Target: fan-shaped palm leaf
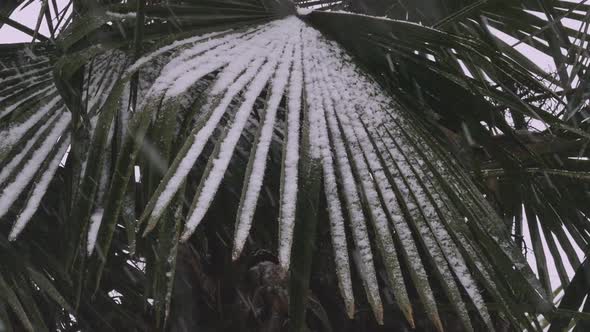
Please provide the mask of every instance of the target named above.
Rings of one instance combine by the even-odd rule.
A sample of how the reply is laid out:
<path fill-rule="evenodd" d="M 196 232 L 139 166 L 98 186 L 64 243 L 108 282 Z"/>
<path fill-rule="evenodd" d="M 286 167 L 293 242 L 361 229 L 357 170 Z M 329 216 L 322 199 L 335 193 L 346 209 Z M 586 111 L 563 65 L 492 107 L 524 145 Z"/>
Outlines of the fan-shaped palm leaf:
<path fill-rule="evenodd" d="M 13 220 L 10 237 L 14 240 L 34 215 L 69 145 L 72 151 L 67 162 L 69 177 L 68 226 L 74 229 L 67 263 L 80 273 L 88 268 L 90 289 L 99 286 L 117 226 L 126 228 L 130 248 L 135 248 L 135 231 L 155 237 L 171 259 L 153 268 L 166 285 L 156 297 L 157 305 L 168 311 L 177 241 L 187 241 L 199 228 L 222 185 L 241 189 L 233 248 L 234 260 L 245 250 L 250 229 L 257 226 L 256 209 L 269 174 L 280 174 L 279 218 L 278 223 L 278 259 L 286 271 L 299 253 L 298 241 L 306 241 L 296 229 L 314 217 L 314 199 L 321 188 L 328 211 L 330 228 L 338 283 L 348 315 L 355 315 L 351 265 L 355 267 L 377 322 L 384 317 L 380 288 L 390 288 L 409 325 L 413 325 L 417 302 L 437 330 L 445 329 L 439 315 L 440 304 L 448 300 L 465 330 L 473 330 L 475 322 L 494 331 L 488 301 L 497 302 L 499 312 L 514 326 L 535 330 L 531 313 L 550 313 L 552 308 L 545 291 L 527 264 L 503 222 L 466 171 L 438 138 L 432 137 L 432 124 L 421 118 L 407 99 L 407 80 L 426 86 L 428 77 L 449 84 L 448 90 L 468 92 L 470 103 L 483 107 L 473 112 L 450 112 L 472 124 L 491 115 L 500 128 L 507 128 L 501 112 L 493 111 L 494 101 L 523 117 L 537 118 L 570 135 L 587 139 L 588 133 L 525 101 L 508 88 L 490 89 L 490 82 L 482 77 L 551 95 L 551 91 L 530 77 L 534 68 L 463 33 L 453 33 L 400 21 L 340 13 L 313 13 L 306 18 L 315 28 L 297 17 L 278 18 L 294 9 L 290 3 L 212 1 L 198 4 L 147 5 L 136 14 L 130 5 L 100 6 L 87 17 L 78 19 L 62 35 L 56 46 L 66 54 L 57 60 L 52 49 L 5 51 L 11 58 L 21 53 L 19 62 L 0 72 L 4 84 L 0 93 L 0 165 L 0 217 Z M 140 191 L 146 196 L 145 205 L 131 198 L 133 173 L 138 164 L 146 181 Z M 457 59 L 476 67 L 481 77 L 469 78 L 453 61 Z M 426 87 L 422 108 L 441 95 L 434 86 Z M 29 324 L 13 295 L 5 298 L 24 324 Z M 490 139 L 487 130 L 478 130 L 476 138 Z M 377 269 L 381 264 L 386 272 L 381 284 Z M 243 178 L 229 176 L 244 167 Z M 436 61 L 418 56 L 414 52 L 435 56 Z M 86 286 L 79 280 L 77 299 Z M 415 80 L 398 71 L 411 70 Z M 272 158 L 273 151 L 279 151 L 283 158 Z M 354 31 L 343 28 L 346 24 L 359 28 Z M 161 33 L 174 28 L 184 32 Z M 133 210 L 141 213 L 136 223 Z M 193 201 L 183 209 L 183 200 Z M 417 300 L 408 296 L 416 290 Z M 440 287 L 445 295 L 433 292 Z M 126 40 L 135 33 L 134 42 Z"/>

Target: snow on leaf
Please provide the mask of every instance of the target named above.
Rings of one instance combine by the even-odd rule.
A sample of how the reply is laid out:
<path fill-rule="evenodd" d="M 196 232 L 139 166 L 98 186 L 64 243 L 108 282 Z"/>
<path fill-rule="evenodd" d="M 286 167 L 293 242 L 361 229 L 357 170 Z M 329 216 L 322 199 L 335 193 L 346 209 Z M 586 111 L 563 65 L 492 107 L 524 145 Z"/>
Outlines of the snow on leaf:
<path fill-rule="evenodd" d="M 441 209 L 445 209 L 440 201 L 440 196 L 432 185 L 427 181 L 431 176 L 424 174 L 428 168 L 412 166 L 412 170 L 416 175 L 408 173 L 409 169 L 400 168 L 401 171 L 406 173 L 402 175 L 408 183 L 399 182 L 398 187 L 404 187 L 410 184 L 413 189 L 411 193 L 415 198 L 409 196 L 410 190 L 405 190 L 407 200 L 412 200 L 418 205 L 423 216 L 416 214 L 415 219 L 421 230 L 424 241 L 429 242 L 428 246 L 431 253 L 436 253 L 435 260 L 440 260 L 440 255 L 444 253 L 444 257 L 448 260 L 448 264 L 487 324 L 491 326 L 490 318 L 474 279 L 470 272 L 455 243 L 450 237 L 435 209 L 434 203 Z M 395 163 L 390 156 L 394 155 L 415 165 L 420 165 L 420 160 L 407 160 L 410 156 L 414 156 L 418 153 L 412 150 L 409 144 L 402 144 L 404 140 L 401 133 L 395 130 L 398 145 L 392 140 L 391 135 L 380 136 L 383 128 L 391 127 L 389 123 L 381 129 L 373 127 L 374 131 L 377 135 L 376 144 L 383 152 L 385 148 L 390 152 L 387 156 L 388 161 Z M 432 200 L 426 195 L 425 188 L 432 196 Z M 452 278 L 447 277 L 449 283 L 453 282 Z M 433 243 L 436 239 L 440 248 Z M 442 275 L 447 275 L 446 271 L 441 271 Z M 432 231 L 427 230 L 426 222 Z M 438 268 L 444 266 L 437 263 Z M 396 169 L 392 165 L 389 169 Z M 422 180 L 419 185 L 418 178 Z"/>
<path fill-rule="evenodd" d="M 25 98 L 20 99 L 15 103 L 7 107 L 3 107 L 0 111 L 0 119 L 9 114 L 19 107 L 23 106 L 29 102 L 34 100 L 40 96 L 45 96 L 50 95 L 56 92 L 56 88 L 50 85 L 46 87 L 41 89 L 33 89 L 33 92 Z"/>
<path fill-rule="evenodd" d="M 56 121 L 60 114 L 58 113 L 53 115 L 41 126 L 38 129 L 35 133 L 26 143 L 20 150 L 18 154 L 14 155 L 8 163 L 4 165 L 0 173 L 0 185 L 2 185 L 7 178 L 15 171 L 20 163 L 28 154 L 30 150 L 38 141 L 42 135 L 48 131 L 50 126 Z"/>
<path fill-rule="evenodd" d="M 238 211 L 238 219 L 235 234 L 234 247 L 234 260 L 238 256 L 242 249 L 249 232 L 265 173 L 267 156 L 271 143 L 277 111 L 285 89 L 289 79 L 289 69 L 292 59 L 293 45 L 288 43 L 271 84 L 270 95 L 264 115 L 263 124 L 259 131 L 259 136 L 254 145 L 251 155 L 245 182 L 244 186 L 244 190 Z"/>
<path fill-rule="evenodd" d="M 294 50 L 292 66 L 290 69 L 290 76 L 287 99 L 287 136 L 284 142 L 281 187 L 281 192 L 280 196 L 281 202 L 279 214 L 279 262 L 284 268 L 288 269 L 290 258 L 294 227 L 297 196 L 298 177 L 300 112 L 303 88 L 302 56 L 301 41 L 301 32 L 298 31 L 294 45 Z"/>
<path fill-rule="evenodd" d="M 61 100 L 61 97 L 55 95 L 52 99 L 45 103 L 23 122 L 16 124 L 12 124 L 7 129 L 0 132 L 0 155 L 5 152 L 16 144 L 30 129 L 39 124 L 39 121 L 45 117 L 46 115 L 55 110 L 56 107 Z"/>
<path fill-rule="evenodd" d="M 346 149 L 339 130 L 331 125 L 330 132 L 326 122 L 325 113 L 320 87 L 318 82 L 320 74 L 320 66 L 325 62 L 321 52 L 304 52 L 304 71 L 310 120 L 312 127 L 310 131 L 311 151 L 312 155 L 320 156 L 323 149 L 331 147 L 329 138 L 331 134 L 335 154 L 334 156 L 340 173 L 345 199 L 348 209 L 354 241 L 359 254 L 360 259 L 356 261 L 370 302 L 377 321 L 382 323 L 383 311 L 376 276 L 370 242 L 360 199 L 349 159 L 346 153 Z M 320 40 L 316 31 L 308 29 L 304 33 L 304 50 L 308 47 L 316 51 L 319 46 Z"/>
<path fill-rule="evenodd" d="M 69 124 L 71 117 L 70 112 L 64 112 L 38 149 L 35 150 L 33 155 L 25 164 L 16 176 L 14 180 L 4 188 L 0 194 L 0 217 L 6 214 L 11 206 L 29 183 L 32 179 L 54 147 L 57 141 Z"/>
<path fill-rule="evenodd" d="M 227 32 L 227 30 L 225 31 L 213 32 L 184 39 L 175 41 L 169 45 L 163 46 L 152 52 L 139 58 L 133 65 L 126 69 L 126 75 L 136 72 L 139 68 L 148 63 L 167 52 L 174 50 L 182 46 L 189 44 L 193 44 L 201 41 L 206 39 L 218 36 Z"/>
<path fill-rule="evenodd" d="M 60 147 L 53 157 L 46 170 L 42 174 L 41 178 L 36 183 L 28 199 L 24 208 L 20 213 L 10 232 L 9 237 L 11 241 L 15 240 L 33 216 L 37 209 L 50 184 L 63 156 L 69 146 L 70 141 L 69 137 L 62 137 L 60 139 Z"/>
<path fill-rule="evenodd" d="M 334 107 L 328 107 L 333 111 L 327 116 L 328 122 L 332 123 L 333 128 L 341 127 L 343 132 L 360 181 L 366 203 L 369 208 L 371 219 L 373 223 L 378 242 L 378 247 L 381 252 L 390 284 L 393 288 L 396 299 L 401 309 L 412 327 L 414 323 L 411 304 L 407 292 L 387 218 L 374 183 L 371 178 L 376 175 L 369 173 L 368 165 L 374 166 L 378 162 L 375 156 L 366 154 L 366 149 L 371 143 L 359 141 L 353 129 L 354 125 L 346 113 L 350 111 L 350 106 L 355 106 L 355 100 L 348 99 L 350 95 L 342 81 L 333 78 L 340 76 L 336 73 L 330 72 L 324 66 L 322 75 L 330 82 L 325 82 L 324 90 L 329 95 L 324 97 L 328 104 L 334 103 Z M 381 183 L 388 180 L 376 177 L 374 182 Z M 390 199 L 384 201 L 390 203 Z M 379 166 L 375 167 L 380 170 Z"/>
<path fill-rule="evenodd" d="M 206 179 L 202 181 L 187 220 L 186 227 L 181 239 L 185 242 L 201 221 L 213 199 L 231 159 L 233 152 L 250 115 L 254 103 L 266 85 L 277 65 L 279 58 L 283 53 L 284 45 L 271 46 L 267 62 L 253 80 L 245 94 L 243 102 L 236 113 L 233 123 L 226 136 L 220 145 L 218 156 L 210 162 L 212 166 L 206 174 Z"/>
<path fill-rule="evenodd" d="M 176 162 L 169 170 L 165 178 L 160 184 L 156 192 L 159 195 L 153 195 L 152 211 L 146 208 L 143 219 L 151 214 L 149 224 L 145 231 L 149 231 L 153 227 L 180 187 L 194 164 L 200 155 L 208 139 L 213 133 L 226 110 L 232 100 L 241 90 L 256 74 L 262 64 L 263 60 L 259 59 L 254 61 L 245 73 L 239 77 L 237 81 L 230 85 L 224 95 L 214 107 L 204 124 L 195 128 L 188 139 L 185 144 L 184 154 L 178 156 Z"/>
<path fill-rule="evenodd" d="M 313 13 L 313 8 L 303 8 L 297 7 L 296 10 L 298 15 L 303 16 L 310 14 L 312 11 Z"/>
<path fill-rule="evenodd" d="M 95 247 L 96 242 L 102 219 L 104 211 L 102 209 L 98 209 L 90 216 L 90 225 L 88 230 L 87 251 L 87 255 L 91 255 Z"/>

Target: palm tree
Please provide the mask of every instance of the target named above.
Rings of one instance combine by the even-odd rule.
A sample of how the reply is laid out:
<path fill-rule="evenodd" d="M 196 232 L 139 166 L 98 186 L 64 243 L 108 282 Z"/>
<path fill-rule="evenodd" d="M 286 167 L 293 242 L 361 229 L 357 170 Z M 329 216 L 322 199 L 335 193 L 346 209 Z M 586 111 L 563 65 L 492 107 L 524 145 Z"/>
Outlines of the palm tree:
<path fill-rule="evenodd" d="M 41 36 L 37 27 L 26 27 L 8 18 L 22 1 L 6 1 L 0 8 L 0 22 L 17 28 L 39 42 L 0 46 L 0 326 L 7 330 L 259 330 L 376 331 L 381 329 L 437 331 L 510 330 L 540 331 L 548 321 L 552 332 L 571 327 L 583 332 L 590 307 L 584 300 L 590 291 L 588 261 L 581 259 L 590 239 L 588 132 L 588 3 L 557 0 L 487 1 L 272 1 L 268 0 L 72 1 L 73 14 L 58 13 L 56 1 L 45 1 L 41 5 L 38 23 L 46 17 L 51 36 Z M 554 59 L 556 73 L 548 73 L 517 49 L 523 44 Z M 554 301 L 550 269 L 556 269 L 564 296 Z M 533 253 L 537 271 L 531 270 L 524 255 Z M 579 23 L 578 30 L 563 25 L 567 18 Z M 530 249 L 522 240 L 530 237 Z"/>

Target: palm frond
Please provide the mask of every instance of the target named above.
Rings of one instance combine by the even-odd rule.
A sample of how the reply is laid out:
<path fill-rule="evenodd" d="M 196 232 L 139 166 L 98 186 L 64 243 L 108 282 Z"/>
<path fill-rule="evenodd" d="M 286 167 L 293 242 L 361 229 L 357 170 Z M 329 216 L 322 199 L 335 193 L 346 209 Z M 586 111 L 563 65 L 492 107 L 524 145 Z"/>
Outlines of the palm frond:
<path fill-rule="evenodd" d="M 392 19 L 345 13 L 316 11 L 302 18 L 284 15 L 295 12 L 292 3 L 265 1 L 208 1 L 204 3 L 147 4 L 137 12 L 136 4 L 103 5 L 69 25 L 53 48 L 11 49 L 2 54 L 20 60 L 0 72 L 3 84 L 0 93 L 0 217 L 11 222 L 11 241 L 26 229 L 58 173 L 67 172 L 64 193 L 68 242 L 65 254 L 66 269 L 76 274 L 75 289 L 67 294 L 84 310 L 88 309 L 83 293 L 102 293 L 107 272 L 132 253 L 147 256 L 149 287 L 160 326 L 168 320 L 179 242 L 187 242 L 215 219 L 208 217 L 223 188 L 230 188 L 238 200 L 232 254 L 234 261 L 249 249 L 250 232 L 258 227 L 277 227 L 277 258 L 283 271 L 291 270 L 292 290 L 301 292 L 292 301 L 293 324 L 303 324 L 315 222 L 329 224 L 336 274 L 345 312 L 352 317 L 360 295 L 352 286 L 359 279 L 377 322 L 384 322 L 383 289 L 390 289 L 409 326 L 415 326 L 416 316 L 426 316 L 437 331 L 446 329 L 440 310 L 447 302 L 464 330 L 495 329 L 493 317 L 500 315 L 514 327 L 536 330 L 536 314 L 552 315 L 545 258 L 538 254 L 540 283 L 511 237 L 510 227 L 493 208 L 474 178 L 449 151 L 433 118 L 452 130 L 468 128 L 471 136 L 491 150 L 503 169 L 517 169 L 525 162 L 501 147 L 491 148 L 495 139 L 490 126 L 512 136 L 516 130 L 504 119 L 507 112 L 517 119 L 538 119 L 563 136 L 582 143 L 590 137 L 573 116 L 582 113 L 583 104 L 560 99 L 541 80 L 562 84 L 570 77 L 552 78 L 503 45 L 477 39 L 482 35 L 492 39 L 485 24 L 473 23 L 477 15 L 503 15 L 500 22 L 524 29 L 510 20 L 516 8 L 479 4 L 427 17 L 437 29 Z M 587 247 L 586 202 L 578 197 L 574 213 L 560 203 L 561 193 L 530 170 L 530 188 L 539 198 L 536 203 L 524 195 L 503 211 L 503 219 L 516 220 L 522 201 L 526 208 L 536 251 L 542 248 L 541 234 L 566 240 L 565 225 L 579 247 Z M 550 163 L 519 141 L 533 169 L 549 169 L 561 187 L 586 176 Z M 20 301 L 33 303 L 24 292 L 4 299 L 26 328 L 43 321 L 32 303 L 24 314 Z M 522 99 L 518 89 L 559 100 L 568 111 L 558 115 Z M 277 191 L 277 220 L 260 220 L 256 217 L 270 189 Z M 574 35 L 563 27 L 545 37 L 551 39 L 550 48 Z M 574 247 L 563 246 L 573 267 L 579 265 Z M 563 8 L 539 6 L 550 20 Z M 59 166 L 69 147 L 76 155 Z M 345 2 L 328 4 L 328 8 L 354 6 Z M 316 210 L 325 205 L 328 217 L 324 220 Z M 46 287 L 58 303 L 65 304 L 53 289 Z M 541 24 L 528 15 L 527 28 Z M 548 241 L 552 255 L 559 251 L 554 241 Z M 134 171 L 140 170 L 143 181 L 134 181 Z M 465 102 L 457 107 L 456 96 L 465 96 Z M 565 284 L 568 279 L 560 266 L 560 276 Z M 129 283 L 133 299 L 136 282 Z"/>

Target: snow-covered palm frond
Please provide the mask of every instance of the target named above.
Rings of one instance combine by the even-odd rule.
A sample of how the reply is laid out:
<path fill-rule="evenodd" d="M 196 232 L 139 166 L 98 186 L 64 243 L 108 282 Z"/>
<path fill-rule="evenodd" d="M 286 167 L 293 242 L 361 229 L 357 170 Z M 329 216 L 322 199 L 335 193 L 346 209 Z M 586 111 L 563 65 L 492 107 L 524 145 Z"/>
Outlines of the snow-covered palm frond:
<path fill-rule="evenodd" d="M 523 102 L 513 92 L 489 87 L 488 81 L 468 78 L 462 70 L 445 61 L 457 54 L 478 64 L 478 72 L 498 80 L 508 77 L 518 86 L 528 85 L 537 92 L 544 90 L 517 61 L 487 48 L 481 52 L 479 40 L 405 22 L 343 13 L 313 13 L 305 20 L 292 16 L 275 19 L 292 10 L 292 4 L 272 1 L 208 1 L 201 3 L 154 4 L 138 10 L 127 4 L 105 6 L 85 21 L 74 22 L 57 42 L 63 57 L 45 57 L 46 50 L 23 53 L 19 64 L 5 63 L 0 75 L 0 216 L 10 224 L 9 239 L 15 240 L 34 216 L 57 173 L 65 172 L 63 198 L 68 237 L 66 264 L 81 281 L 72 297 L 79 301 L 84 287 L 98 288 L 111 255 L 112 241 L 122 245 L 117 230 L 124 232 L 127 248 L 117 253 L 158 252 L 149 272 L 156 312 L 166 320 L 170 305 L 178 243 L 196 238 L 209 223 L 221 222 L 208 216 L 225 187 L 238 197 L 231 255 L 235 261 L 249 250 L 251 235 L 256 228 L 276 229 L 277 257 L 283 271 L 293 271 L 304 257 L 297 248 L 308 234 L 296 231 L 304 225 L 315 225 L 318 207 L 326 209 L 327 218 L 316 220 L 329 228 L 338 285 L 347 315 L 354 317 L 361 292 L 352 286 L 359 281 L 378 323 L 387 316 L 383 290 L 390 290 L 409 326 L 415 326 L 415 316 L 426 316 L 438 331 L 446 327 L 439 311 L 447 303 L 465 331 L 472 331 L 480 326 L 493 331 L 496 312 L 515 328 L 536 329 L 535 313 L 550 314 L 552 307 L 544 290 L 511 237 L 510 231 L 465 169 L 436 135 L 434 127 L 410 106 L 445 102 L 469 92 L 468 99 L 483 109 L 454 112 L 475 123 L 487 115 L 504 126 L 488 100 L 505 102 L 517 114 L 541 120 L 585 138 L 589 134 Z M 408 103 L 430 76 L 450 84 Z M 270 220 L 259 218 L 261 202 L 269 200 L 278 218 Z M 338 29 L 337 19 L 360 29 Z M 306 298 L 306 288 L 291 297 Z M 436 61 L 415 54 L 435 55 Z M 453 91 L 448 97 L 439 91 Z"/>
<path fill-rule="evenodd" d="M 15 205 L 21 207 L 9 237 L 14 240 L 23 229 L 38 207 L 58 167 L 63 161 L 70 147 L 70 125 L 72 117 L 56 86 L 53 75 L 54 60 L 26 48 L 18 51 L 17 64 L 12 64 L 7 61 L 2 64 L 8 67 L 3 70 L 1 112 L 0 122 L 2 126 L 0 133 L 0 162 L 2 166 L 0 173 L 0 187 L 3 191 L 0 195 L 1 217 L 10 213 L 13 217 L 16 211 L 12 209 Z M 94 131 L 98 111 L 101 107 L 116 80 L 114 76 L 121 72 L 124 58 L 121 53 L 108 52 L 93 59 L 92 66 L 85 73 L 85 87 L 82 99 L 88 110 L 84 125 L 90 132 Z M 19 198 L 26 198 L 24 203 Z"/>
<path fill-rule="evenodd" d="M 477 316 L 493 329 L 481 290 L 486 289 L 504 308 L 515 324 L 529 325 L 527 318 L 510 296 L 514 290 L 500 285 L 517 282 L 534 310 L 546 311 L 550 308 L 535 277 L 487 202 L 449 155 L 429 137 L 420 121 L 384 92 L 381 87 L 361 70 L 338 44 L 329 41 L 297 18 L 291 17 L 241 31 L 220 33 L 178 42 L 178 47 L 165 50 L 173 53 L 139 103 L 130 123 L 123 152 L 116 164 L 114 173 L 123 175 L 111 181 L 102 216 L 92 217 L 88 247 L 91 252 L 98 227 L 107 227 L 99 241 L 103 251 L 112 233 L 107 230 L 121 209 L 126 183 L 150 122 L 174 125 L 181 102 L 195 98 L 191 88 L 201 80 L 209 81 L 205 101 L 195 117 L 195 124 L 155 188 L 139 220 L 148 233 L 174 205 L 175 196 L 182 195 L 187 177 L 201 156 L 207 161 L 187 214 L 181 241 L 187 241 L 203 220 L 222 182 L 250 119 L 257 116 L 258 126 L 246 168 L 235 231 L 234 258 L 238 257 L 246 242 L 268 165 L 268 152 L 271 144 L 283 144 L 279 228 L 279 260 L 285 269 L 289 268 L 294 225 L 297 219 L 298 162 L 306 158 L 321 166 L 324 192 L 329 210 L 330 223 L 339 284 L 349 315 L 354 315 L 350 251 L 377 320 L 384 319 L 375 264 L 379 256 L 387 272 L 387 280 L 409 322 L 413 324 L 413 306 L 406 287 L 413 285 L 428 316 L 439 330 L 443 329 L 431 283 L 441 284 L 465 329 L 472 330 L 468 307 L 474 307 Z M 137 69 L 149 66 L 153 55 L 148 55 L 125 73 L 119 85 Z M 490 264 L 490 256 L 493 263 L 516 268 L 511 274 L 498 273 Z M 265 99 L 262 110 L 255 107 L 258 97 Z M 214 146 L 209 155 L 204 155 L 207 144 Z M 279 108 L 286 114 L 279 119 Z"/>
<path fill-rule="evenodd" d="M 0 195 L 0 216 L 5 216 L 22 194 L 26 199 L 10 237 L 15 237 L 22 229 L 36 209 L 69 143 L 67 130 L 71 117 L 53 83 L 52 65 L 48 57 L 20 52 L 19 65 L 10 66 L 2 71 L 2 85 L 0 113 L 0 140 L 0 162 L 2 166 L 0 173 L 0 187 L 3 191 Z"/>
<path fill-rule="evenodd" d="M 589 243 L 587 215 L 587 183 L 580 181 L 588 171 L 587 154 L 582 147 L 587 139 L 577 139 L 567 134 L 587 127 L 576 123 L 585 116 L 568 118 L 566 110 L 569 103 L 576 102 L 576 97 L 561 97 L 534 82 L 519 70 L 525 68 L 532 73 L 540 73 L 519 58 L 519 53 L 508 49 L 502 49 L 503 54 L 481 50 L 493 45 L 480 40 L 449 41 L 458 35 L 431 35 L 437 30 L 424 26 L 409 27 L 407 22 L 384 20 L 379 21 L 363 15 L 339 12 L 314 12 L 307 16 L 317 27 L 333 36 L 349 49 L 353 50 L 364 65 L 393 87 L 400 99 L 412 102 L 426 119 L 433 116 L 431 110 L 435 111 L 436 123 L 447 123 L 444 133 L 454 140 L 464 140 L 457 154 L 479 180 L 487 198 L 496 207 L 520 248 L 536 262 L 536 272 L 548 294 L 560 283 L 567 286 L 573 270 L 578 268 Z M 424 57 L 407 55 L 404 50 L 410 35 L 416 40 L 429 40 L 427 44 L 410 44 Z M 466 82 L 462 79 L 456 80 L 465 70 L 464 65 L 468 67 L 470 73 L 485 73 L 481 78 L 475 75 Z M 350 30 L 342 29 L 342 26 L 372 26 L 364 31 L 360 29 Z M 447 43 L 455 45 L 456 56 L 448 53 Z M 458 67 L 454 63 L 459 59 L 465 63 Z M 507 113 L 497 117 L 500 109 Z M 467 49 L 478 50 L 475 55 Z M 550 276 L 553 267 L 557 273 Z M 494 168 L 502 172 L 487 171 Z M 557 169 L 568 170 L 562 174 Z"/>

